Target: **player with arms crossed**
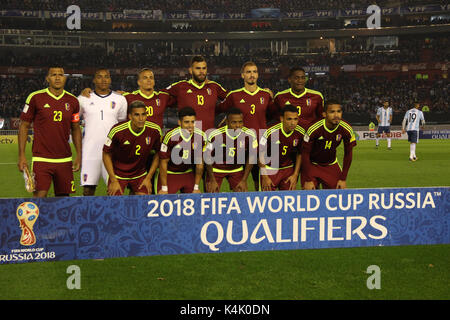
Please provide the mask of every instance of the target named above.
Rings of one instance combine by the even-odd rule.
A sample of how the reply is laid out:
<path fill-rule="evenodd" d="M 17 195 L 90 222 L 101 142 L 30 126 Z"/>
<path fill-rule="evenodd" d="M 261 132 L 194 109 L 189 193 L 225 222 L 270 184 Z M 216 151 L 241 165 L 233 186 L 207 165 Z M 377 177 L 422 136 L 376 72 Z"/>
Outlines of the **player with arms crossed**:
<path fill-rule="evenodd" d="M 126 120 L 127 116 L 127 101 L 123 96 L 110 90 L 111 78 L 109 70 L 101 68 L 96 70 L 93 81 L 94 85 L 94 92 L 87 98 L 81 95 L 78 98 L 80 102 L 80 118 L 84 124 L 83 145 L 81 173 L 81 184 L 83 187 L 83 196 L 93 196 L 95 192 L 100 176 L 102 176 L 106 185 L 108 182 L 108 174 L 104 166 L 101 151 L 106 138 L 112 126 L 119 122 Z"/>
<path fill-rule="evenodd" d="M 195 127 L 196 113 L 194 109 L 190 107 L 185 107 L 178 111 L 178 127 L 167 132 L 163 139 L 159 153 L 160 162 L 156 190 L 158 194 L 172 194 L 180 191 L 183 193 L 200 193 L 199 185 L 202 178 L 204 168 L 203 157 L 203 152 L 205 151 L 206 139 L 205 133 Z"/>
<path fill-rule="evenodd" d="M 259 158 L 261 190 L 265 191 L 284 190 L 295 190 L 300 172 L 301 164 L 301 147 L 305 132 L 304 128 L 298 125 L 299 120 L 297 110 L 293 105 L 288 105 L 282 108 L 280 118 L 281 122 L 269 128 L 264 134 L 260 141 L 260 156 Z"/>
<path fill-rule="evenodd" d="M 150 194 L 152 187 L 151 180 L 158 166 L 159 158 L 155 157 L 150 168 L 147 173 L 147 163 L 151 150 L 159 150 L 162 132 L 160 127 L 153 123 L 146 121 L 147 116 L 145 104 L 140 101 L 134 101 L 128 108 L 128 121 L 121 122 L 112 127 L 109 133 L 103 148 L 103 161 L 106 169 L 109 175 L 108 184 L 108 195 L 120 195 L 124 194 L 126 186 L 130 188 L 132 194 L 141 195 Z"/>
<path fill-rule="evenodd" d="M 321 184 L 324 189 L 346 189 L 346 178 L 352 162 L 352 150 L 356 145 L 356 141 L 352 126 L 342 119 L 342 106 L 337 100 L 331 99 L 325 103 L 324 110 L 324 118 L 310 126 L 305 135 L 302 147 L 302 164 L 301 181 L 303 188 L 307 190 L 318 189 Z M 344 146 L 344 153 L 343 166 L 342 171 L 336 155 L 336 150 L 343 140 Z"/>
<path fill-rule="evenodd" d="M 392 150 L 391 145 L 391 136 L 390 127 L 392 122 L 393 112 L 391 107 L 389 107 L 389 101 L 387 98 L 383 99 L 383 106 L 378 108 L 377 111 L 376 118 L 378 122 L 378 128 L 376 136 L 376 148 L 380 147 L 379 146 L 379 140 L 380 136 L 384 133 L 386 133 L 387 141 L 387 146 L 388 150 Z"/>
<path fill-rule="evenodd" d="M 206 131 L 215 127 L 216 104 L 218 100 L 222 100 L 226 97 L 227 91 L 219 84 L 213 81 L 207 79 L 207 64 L 205 59 L 201 56 L 194 56 L 191 60 L 189 71 L 192 77 L 190 80 L 183 80 L 172 84 L 164 90 L 176 99 L 176 103 L 179 110 L 187 106 L 192 107 L 196 113 L 196 119 L 198 122 L 197 128 Z"/>
<path fill-rule="evenodd" d="M 404 118 L 402 122 L 402 133 L 407 132 L 408 138 L 409 143 L 410 141 L 410 152 L 409 161 L 417 161 L 416 150 L 416 145 L 419 140 L 419 126 L 423 131 L 425 124 L 424 113 L 420 109 L 420 103 L 415 101 L 414 107 L 406 112 Z"/>
<path fill-rule="evenodd" d="M 299 125 L 304 128 L 308 128 L 313 123 L 323 118 L 323 110 L 324 102 L 323 95 L 319 92 L 305 87 L 307 80 L 305 69 L 298 67 L 294 67 L 289 71 L 288 81 L 290 85 L 289 89 L 277 93 L 274 97 L 274 103 L 278 111 L 281 110 L 284 106 L 291 105 L 297 109 L 299 121 Z"/>
<path fill-rule="evenodd" d="M 73 172 L 80 170 L 82 142 L 79 121 L 79 102 L 75 96 L 64 90 L 66 79 L 63 67 L 49 67 L 46 80 L 49 84 L 48 88 L 31 93 L 27 98 L 24 108 L 20 117 L 21 121 L 18 134 L 19 150 L 18 168 L 22 172 L 28 170 L 27 160 L 25 154 L 26 144 L 31 123 L 34 123 L 34 137 L 32 149 L 32 171 L 35 177 L 35 189 L 33 193 L 34 197 L 46 197 L 53 180 L 55 196 L 67 196 L 75 191 Z M 76 150 L 76 157 L 72 164 L 72 154 L 69 142 L 70 134 Z"/>
<path fill-rule="evenodd" d="M 236 108 L 232 108 L 227 111 L 226 125 L 214 131 L 210 134 L 206 148 L 206 157 L 209 161 L 206 165 L 207 170 L 206 185 L 206 191 L 212 193 L 219 192 L 224 178 L 228 180 L 231 189 L 236 192 L 248 192 L 247 179 L 257 158 L 257 150 L 258 144 L 256 136 L 254 132 L 243 126 L 243 115 L 241 110 Z"/>

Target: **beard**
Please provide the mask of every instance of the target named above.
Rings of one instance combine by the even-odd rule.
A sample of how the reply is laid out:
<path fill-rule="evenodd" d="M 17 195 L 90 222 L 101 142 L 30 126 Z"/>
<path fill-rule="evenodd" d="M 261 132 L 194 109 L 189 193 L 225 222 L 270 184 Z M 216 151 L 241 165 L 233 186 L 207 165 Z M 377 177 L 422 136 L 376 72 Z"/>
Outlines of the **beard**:
<path fill-rule="evenodd" d="M 192 78 L 193 78 L 195 82 L 199 83 L 203 83 L 206 79 L 206 75 L 204 76 L 197 77 L 196 75 L 192 74 Z"/>

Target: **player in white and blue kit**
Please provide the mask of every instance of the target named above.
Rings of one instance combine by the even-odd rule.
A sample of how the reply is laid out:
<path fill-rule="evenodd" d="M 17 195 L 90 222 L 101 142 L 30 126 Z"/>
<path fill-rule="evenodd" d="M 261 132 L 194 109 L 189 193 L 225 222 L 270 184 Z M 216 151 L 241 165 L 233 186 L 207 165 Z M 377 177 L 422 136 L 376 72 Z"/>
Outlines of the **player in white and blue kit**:
<path fill-rule="evenodd" d="M 107 136 L 112 126 L 119 122 L 127 119 L 127 103 L 126 98 L 110 89 L 111 81 L 110 72 L 106 69 L 98 69 L 95 73 L 93 81 L 95 88 L 93 93 L 91 93 L 89 98 L 81 95 L 78 98 L 80 105 L 80 117 L 84 124 L 82 147 L 82 156 L 81 175 L 80 180 L 83 187 L 83 196 L 90 196 L 94 195 L 100 176 L 104 178 L 105 184 L 107 184 L 108 175 L 103 163 L 102 156 L 102 149 Z"/>
<path fill-rule="evenodd" d="M 384 98 L 383 102 L 383 106 L 378 108 L 376 116 L 376 118 L 378 122 L 378 129 L 376 137 L 376 147 L 380 146 L 379 145 L 379 140 L 380 136 L 384 133 L 386 133 L 388 150 L 392 150 L 391 145 L 391 136 L 390 127 L 392 122 L 393 112 L 392 108 L 390 107 L 389 106 L 389 100 Z"/>
<path fill-rule="evenodd" d="M 410 152 L 409 161 L 417 161 L 416 150 L 416 145 L 419 140 L 419 128 L 424 129 L 425 121 L 423 113 L 420 109 L 420 103 L 414 102 L 414 108 L 407 111 L 404 117 L 402 124 L 402 131 L 403 133 L 407 132 L 408 138 L 409 143 L 410 141 Z"/>

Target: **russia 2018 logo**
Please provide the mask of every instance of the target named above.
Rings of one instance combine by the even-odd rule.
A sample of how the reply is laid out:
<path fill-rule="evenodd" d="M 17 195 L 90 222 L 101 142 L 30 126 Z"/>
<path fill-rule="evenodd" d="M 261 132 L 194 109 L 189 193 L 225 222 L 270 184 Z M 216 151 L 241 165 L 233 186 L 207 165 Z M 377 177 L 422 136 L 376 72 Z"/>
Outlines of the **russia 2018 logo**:
<path fill-rule="evenodd" d="M 36 237 L 33 230 L 33 227 L 39 215 L 39 209 L 35 203 L 29 202 L 24 202 L 18 206 L 16 213 L 18 219 L 20 223 L 20 227 L 22 230 L 22 234 L 20 240 L 20 244 L 26 246 L 30 246 L 36 244 Z"/>

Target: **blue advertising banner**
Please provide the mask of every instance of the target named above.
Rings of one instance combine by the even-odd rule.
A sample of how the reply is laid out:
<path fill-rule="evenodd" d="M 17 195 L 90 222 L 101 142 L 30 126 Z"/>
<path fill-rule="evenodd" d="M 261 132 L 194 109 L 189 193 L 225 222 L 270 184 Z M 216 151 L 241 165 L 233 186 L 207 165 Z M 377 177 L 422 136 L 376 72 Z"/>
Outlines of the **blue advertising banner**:
<path fill-rule="evenodd" d="M 450 243 L 450 187 L 426 188 L 321 190 L 310 191 L 184 194 L 160 196 L 80 197 L 29 199 L 0 199 L 0 264 L 11 263 L 159 255 L 201 253 L 350 247 L 443 244 Z"/>
<path fill-rule="evenodd" d="M 419 139 L 450 139 L 450 130 L 422 130 L 424 131 L 419 131 Z"/>

